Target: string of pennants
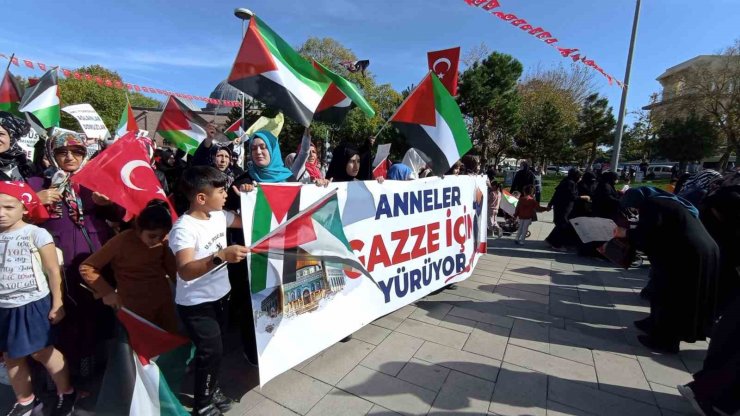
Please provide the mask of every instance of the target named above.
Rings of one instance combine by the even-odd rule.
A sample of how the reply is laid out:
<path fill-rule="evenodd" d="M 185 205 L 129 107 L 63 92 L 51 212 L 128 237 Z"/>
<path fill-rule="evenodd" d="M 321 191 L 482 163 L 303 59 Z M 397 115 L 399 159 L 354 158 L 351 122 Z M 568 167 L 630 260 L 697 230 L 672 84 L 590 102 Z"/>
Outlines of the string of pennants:
<path fill-rule="evenodd" d="M 59 68 L 62 74 L 68 79 L 72 78 L 83 81 L 95 82 L 99 85 L 111 88 L 124 89 L 135 92 L 139 92 L 169 96 L 175 96 L 179 98 L 195 101 L 200 101 L 219 106 L 230 107 L 240 107 L 242 102 L 231 100 L 221 100 L 213 98 L 198 96 L 166 90 L 124 82 L 117 80 L 113 80 L 103 77 L 74 71 L 64 68 Z M 36 62 L 26 59 L 20 58 L 14 55 L 10 57 L 4 54 L 0 53 L 0 58 L 11 60 L 10 63 L 18 67 L 22 65 L 30 69 L 38 69 L 42 71 L 47 71 L 47 68 L 58 68 L 53 66 L 40 62 Z"/>

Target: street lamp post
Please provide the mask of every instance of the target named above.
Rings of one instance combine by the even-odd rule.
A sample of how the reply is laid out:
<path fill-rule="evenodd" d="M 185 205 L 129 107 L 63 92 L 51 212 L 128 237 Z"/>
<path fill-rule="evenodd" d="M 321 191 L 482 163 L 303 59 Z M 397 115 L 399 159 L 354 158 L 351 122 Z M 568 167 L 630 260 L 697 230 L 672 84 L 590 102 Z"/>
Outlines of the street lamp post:
<path fill-rule="evenodd" d="M 619 159 L 624 126 L 624 121 L 626 110 L 627 95 L 629 88 L 631 69 L 639 19 L 641 6 L 641 0 L 636 0 L 636 4 L 632 30 L 625 75 L 623 82 L 623 87 L 614 141 L 612 152 L 611 165 L 611 171 L 616 172 L 618 168 Z"/>

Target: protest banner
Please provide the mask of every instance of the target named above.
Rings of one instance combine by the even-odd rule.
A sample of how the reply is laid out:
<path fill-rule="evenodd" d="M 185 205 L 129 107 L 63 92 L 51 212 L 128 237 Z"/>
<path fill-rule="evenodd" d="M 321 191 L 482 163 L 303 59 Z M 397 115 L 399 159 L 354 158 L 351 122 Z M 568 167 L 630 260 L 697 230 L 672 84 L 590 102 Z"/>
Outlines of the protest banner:
<path fill-rule="evenodd" d="M 18 143 L 21 148 L 26 154 L 27 160 L 32 161 L 34 160 L 35 152 L 35 144 L 39 141 L 40 137 L 36 131 L 37 130 L 33 129 L 29 129 L 29 133 L 19 138 Z"/>
<path fill-rule="evenodd" d="M 486 183 L 483 177 L 461 175 L 381 184 L 374 181 L 331 184 L 326 188 L 309 185 L 281 184 L 262 184 L 256 190 L 242 195 L 243 224 L 246 244 L 257 248 L 271 230 L 287 230 L 294 219 L 304 215 L 334 191 L 342 224 L 336 228 L 323 221 L 323 229 L 316 232 L 319 245 L 325 240 L 321 233 L 331 232 L 329 239 L 343 233 L 346 246 L 350 247 L 371 277 L 329 259 L 331 254 L 311 257 L 278 253 L 286 241 L 300 239 L 285 233 L 265 246 L 276 247 L 276 251 L 265 254 L 252 253 L 247 257 L 258 353 L 261 385 L 379 318 L 446 286 L 469 277 L 481 255 L 486 252 Z"/>
<path fill-rule="evenodd" d="M 581 241 L 585 244 L 596 241 L 597 242 L 610 241 L 614 236 L 614 231 L 617 227 L 614 221 L 606 218 L 592 217 L 577 217 L 569 220 Z"/>
<path fill-rule="evenodd" d="M 79 123 L 86 136 L 91 139 L 96 139 L 105 140 L 110 136 L 109 132 L 102 119 L 93 108 L 90 104 L 78 104 L 62 108 L 62 111 L 66 112 L 76 119 Z"/>

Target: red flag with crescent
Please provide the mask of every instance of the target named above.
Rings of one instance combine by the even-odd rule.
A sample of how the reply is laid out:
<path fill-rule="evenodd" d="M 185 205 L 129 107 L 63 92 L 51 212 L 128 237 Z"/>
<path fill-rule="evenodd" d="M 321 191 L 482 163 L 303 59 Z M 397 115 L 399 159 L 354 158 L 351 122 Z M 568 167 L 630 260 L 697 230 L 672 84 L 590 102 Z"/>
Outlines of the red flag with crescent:
<path fill-rule="evenodd" d="M 143 141 L 138 138 L 135 132 L 130 132 L 117 140 L 88 163 L 76 174 L 71 177 L 72 182 L 107 196 L 112 201 L 126 210 L 125 222 L 129 220 L 140 213 L 152 199 L 158 199 L 168 202 L 173 220 L 177 217 L 149 161 L 149 157 Z"/>
<path fill-rule="evenodd" d="M 428 52 L 428 61 L 429 69 L 434 72 L 453 97 L 455 96 L 457 91 L 458 77 L 458 70 L 460 51 L 460 47 L 456 47 L 450 49 Z"/>

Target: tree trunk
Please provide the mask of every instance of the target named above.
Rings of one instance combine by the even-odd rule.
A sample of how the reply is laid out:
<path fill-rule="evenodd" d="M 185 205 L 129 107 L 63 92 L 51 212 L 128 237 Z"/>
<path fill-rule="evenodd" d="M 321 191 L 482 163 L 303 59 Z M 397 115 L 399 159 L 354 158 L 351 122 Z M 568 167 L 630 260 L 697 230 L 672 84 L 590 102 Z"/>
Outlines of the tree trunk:
<path fill-rule="evenodd" d="M 597 146 L 597 141 L 594 141 L 592 144 L 589 156 L 587 161 L 587 165 L 585 166 L 585 170 L 589 172 L 592 171 L 592 168 L 596 158 Z"/>

